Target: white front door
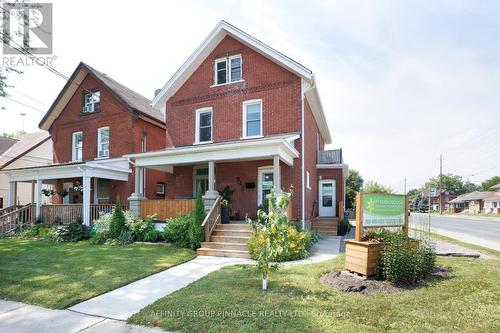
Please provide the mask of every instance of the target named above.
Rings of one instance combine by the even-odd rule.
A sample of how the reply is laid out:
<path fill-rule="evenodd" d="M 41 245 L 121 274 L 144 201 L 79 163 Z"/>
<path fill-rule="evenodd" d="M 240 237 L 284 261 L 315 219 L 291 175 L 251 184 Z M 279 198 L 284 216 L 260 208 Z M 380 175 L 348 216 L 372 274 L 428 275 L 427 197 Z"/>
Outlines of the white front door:
<path fill-rule="evenodd" d="M 324 217 L 332 217 L 336 216 L 336 185 L 335 180 L 319 180 L 319 216 Z"/>

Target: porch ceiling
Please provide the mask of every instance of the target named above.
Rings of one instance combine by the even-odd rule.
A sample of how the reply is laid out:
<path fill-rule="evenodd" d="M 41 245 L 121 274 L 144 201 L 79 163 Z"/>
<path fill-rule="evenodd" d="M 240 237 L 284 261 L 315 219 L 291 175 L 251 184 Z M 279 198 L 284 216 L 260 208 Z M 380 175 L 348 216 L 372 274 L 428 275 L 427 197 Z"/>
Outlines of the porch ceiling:
<path fill-rule="evenodd" d="M 128 176 L 131 171 L 128 160 L 123 158 L 107 159 L 84 162 L 79 162 L 63 164 L 59 164 L 44 166 L 4 170 L 0 171 L 9 177 L 9 181 L 28 182 L 39 179 L 51 181 L 59 179 L 81 177 L 85 176 L 124 181 L 128 181 Z"/>
<path fill-rule="evenodd" d="M 271 159 L 276 155 L 287 165 L 292 166 L 295 158 L 300 157 L 299 153 L 291 143 L 299 136 L 295 136 L 272 138 L 265 138 L 249 141 L 239 141 L 224 143 L 207 144 L 194 146 L 168 149 L 152 152 L 136 154 L 126 155 L 125 156 L 135 161 L 136 166 L 160 170 L 172 173 L 174 165 L 184 165 L 195 164 L 209 161 L 220 162 L 243 161 L 265 159 Z"/>

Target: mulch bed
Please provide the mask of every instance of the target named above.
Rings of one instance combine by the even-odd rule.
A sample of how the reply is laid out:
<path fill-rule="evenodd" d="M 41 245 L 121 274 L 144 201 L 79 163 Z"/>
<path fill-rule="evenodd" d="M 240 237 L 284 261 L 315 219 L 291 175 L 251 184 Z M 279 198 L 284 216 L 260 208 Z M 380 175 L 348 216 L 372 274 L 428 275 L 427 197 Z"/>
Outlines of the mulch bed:
<path fill-rule="evenodd" d="M 343 271 L 341 272 L 331 272 L 321 276 L 320 280 L 323 284 L 341 291 L 348 292 L 355 292 L 367 295 L 371 294 L 386 293 L 395 293 L 413 290 L 422 286 L 426 282 L 424 281 L 416 284 L 408 285 L 396 285 L 387 281 L 372 279 L 373 278 L 365 279 L 356 276 L 348 272 Z M 452 276 L 450 272 L 441 267 L 437 267 L 432 275 L 431 279 L 444 279 L 449 278 Z"/>

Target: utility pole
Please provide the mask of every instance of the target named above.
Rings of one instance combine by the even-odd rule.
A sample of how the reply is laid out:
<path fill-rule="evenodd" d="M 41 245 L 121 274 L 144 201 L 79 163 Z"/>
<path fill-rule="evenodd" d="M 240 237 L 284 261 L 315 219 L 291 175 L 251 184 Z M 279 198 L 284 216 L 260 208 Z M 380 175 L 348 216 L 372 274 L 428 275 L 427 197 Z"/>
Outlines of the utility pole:
<path fill-rule="evenodd" d="M 442 213 L 442 166 L 443 158 L 441 153 L 440 155 L 440 168 L 439 183 L 439 187 L 438 191 L 439 195 L 439 211 L 441 215 Z"/>
<path fill-rule="evenodd" d="M 404 193 L 406 196 L 407 192 L 406 188 L 407 184 L 407 180 L 405 175 L 404 180 Z"/>

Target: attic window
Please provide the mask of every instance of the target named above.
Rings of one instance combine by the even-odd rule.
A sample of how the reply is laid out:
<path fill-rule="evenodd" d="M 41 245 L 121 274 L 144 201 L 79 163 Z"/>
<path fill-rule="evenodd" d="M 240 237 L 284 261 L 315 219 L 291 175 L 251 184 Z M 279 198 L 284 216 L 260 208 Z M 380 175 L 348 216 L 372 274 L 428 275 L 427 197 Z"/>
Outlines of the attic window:
<path fill-rule="evenodd" d="M 98 112 L 100 109 L 100 91 L 93 91 L 95 92 L 90 92 L 84 95 L 84 100 L 82 112 L 85 113 L 89 113 Z"/>
<path fill-rule="evenodd" d="M 242 81 L 242 59 L 241 54 L 237 54 L 229 57 L 221 58 L 215 60 L 214 69 L 214 85 L 219 85 L 233 82 Z"/>

